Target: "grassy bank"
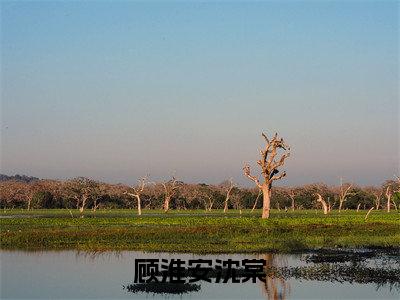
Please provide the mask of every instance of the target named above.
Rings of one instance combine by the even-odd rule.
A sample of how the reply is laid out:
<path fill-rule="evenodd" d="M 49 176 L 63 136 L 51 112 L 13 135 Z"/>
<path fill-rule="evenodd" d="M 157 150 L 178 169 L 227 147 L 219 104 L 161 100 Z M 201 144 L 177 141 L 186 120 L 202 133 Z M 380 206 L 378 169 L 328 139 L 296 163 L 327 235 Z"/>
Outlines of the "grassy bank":
<path fill-rule="evenodd" d="M 314 210 L 289 212 L 273 211 L 269 220 L 260 220 L 260 211 L 255 212 L 245 211 L 241 215 L 236 211 L 230 211 L 227 215 L 218 210 L 208 214 L 203 211 L 175 211 L 165 214 L 160 211 L 144 211 L 144 215 L 137 217 L 134 210 L 104 210 L 85 213 L 85 218 L 80 218 L 78 211 L 58 210 L 37 210 L 29 211 L 13 210 L 1 212 L 1 249 L 49 250 L 62 249 L 71 249 L 97 251 L 114 250 L 133 250 L 200 253 L 279 252 L 292 252 L 323 247 L 396 247 L 400 249 L 400 214 L 396 212 L 373 211 L 367 220 L 363 220 L 366 212 L 346 211 L 325 216 L 319 211 Z"/>

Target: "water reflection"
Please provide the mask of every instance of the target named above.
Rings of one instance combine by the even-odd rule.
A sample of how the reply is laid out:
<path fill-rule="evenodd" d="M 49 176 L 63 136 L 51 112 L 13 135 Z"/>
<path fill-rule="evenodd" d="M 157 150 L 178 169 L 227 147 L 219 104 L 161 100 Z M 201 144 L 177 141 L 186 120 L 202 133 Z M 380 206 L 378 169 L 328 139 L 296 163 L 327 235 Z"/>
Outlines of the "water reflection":
<path fill-rule="evenodd" d="M 288 260 L 288 256 L 283 255 L 269 254 L 258 255 L 258 257 L 264 260 L 266 264 L 264 268 L 265 281 L 259 281 L 264 298 L 270 300 L 281 300 L 289 298 L 291 292 L 291 288 L 289 280 L 293 279 L 300 280 L 328 282 L 368 284 L 375 284 L 376 290 L 387 287 L 391 290 L 400 291 L 400 257 L 397 250 L 383 252 L 370 250 L 364 251 L 354 250 L 350 251 L 336 250 L 321 250 L 315 252 L 299 255 L 296 262 L 289 265 Z M 152 283 L 132 284 L 124 287 L 131 293 L 176 294 L 181 294 L 200 291 L 202 285 L 178 284 L 163 282 L 158 283 L 150 282 Z M 246 277 L 246 273 L 243 268 L 236 269 L 236 275 L 240 278 Z M 222 270 L 211 269 L 209 277 L 213 278 Z M 188 280 L 191 276 L 187 274 L 182 277 Z M 224 274 L 228 271 L 223 269 L 222 272 Z"/>
<path fill-rule="evenodd" d="M 150 253 L 128 251 L 112 252 L 62 251 L 37 252 L 1 251 L 1 281 L 0 298 L 39 298 L 43 299 L 68 298 L 82 299 L 93 298 L 127 298 L 141 299 L 149 296 L 155 298 L 182 299 L 183 295 L 195 299 L 217 299 L 221 298 L 238 299 L 267 299 L 332 298 L 358 298 L 365 299 L 390 298 L 397 299 L 400 291 L 400 254 L 398 250 L 386 251 L 377 250 L 345 251 L 337 250 L 322 250 L 296 255 L 269 254 L 257 255 L 209 255 Z M 211 270 L 210 275 L 213 279 L 211 283 L 202 281 L 189 282 L 190 274 L 185 274 L 186 283 L 182 284 L 168 283 L 134 284 L 135 262 L 137 258 L 146 259 L 150 258 L 181 259 L 187 261 L 191 259 L 219 259 L 223 260 L 264 259 L 266 264 L 263 270 L 266 277 L 265 283 L 258 281 L 254 284 L 251 280 L 239 283 L 215 283 L 216 277 L 221 270 Z M 237 277 L 243 281 L 244 273 L 241 265 L 236 272 Z"/>
<path fill-rule="evenodd" d="M 273 275 L 276 275 L 272 271 L 278 268 L 283 267 L 287 265 L 287 260 L 284 256 L 280 256 L 272 254 L 265 254 L 260 256 L 266 261 L 265 271 L 266 273 L 266 281 L 263 283 L 261 283 L 262 287 L 262 291 L 266 299 L 273 300 L 280 300 L 287 299 L 290 293 L 290 286 L 288 282 L 282 277 L 277 277 Z"/>

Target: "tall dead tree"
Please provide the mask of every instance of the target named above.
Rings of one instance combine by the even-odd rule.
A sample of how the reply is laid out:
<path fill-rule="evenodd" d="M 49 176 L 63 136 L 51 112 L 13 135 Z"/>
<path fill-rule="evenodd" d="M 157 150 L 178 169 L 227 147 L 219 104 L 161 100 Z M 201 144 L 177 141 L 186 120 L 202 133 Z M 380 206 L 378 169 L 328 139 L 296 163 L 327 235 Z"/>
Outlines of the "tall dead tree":
<path fill-rule="evenodd" d="M 348 199 L 345 198 L 350 195 L 350 191 L 352 187 L 352 184 L 343 185 L 343 181 L 341 177 L 340 181 L 339 198 L 339 212 L 342 210 L 344 202 Z"/>
<path fill-rule="evenodd" d="M 145 187 L 149 182 L 148 181 L 148 177 L 144 177 L 138 180 L 138 182 L 139 182 L 137 187 L 131 187 L 131 188 L 133 192 L 126 192 L 124 193 L 132 197 L 136 198 L 137 201 L 138 215 L 140 215 L 142 214 L 141 205 L 141 195 L 143 194 Z"/>
<path fill-rule="evenodd" d="M 226 188 L 226 195 L 224 203 L 224 213 L 226 213 L 228 209 L 228 202 L 229 202 L 232 190 L 234 188 L 234 184 L 232 179 L 229 180 L 229 184 Z"/>
<path fill-rule="evenodd" d="M 381 190 L 377 191 L 374 191 L 373 194 L 375 198 L 375 202 L 376 210 L 378 210 L 380 206 L 380 200 L 383 193 L 383 191 Z"/>
<path fill-rule="evenodd" d="M 387 186 L 385 194 L 387 199 L 387 212 L 390 212 L 391 200 L 392 194 L 391 187 L 389 186 Z"/>
<path fill-rule="evenodd" d="M 167 182 L 163 182 L 162 184 L 164 188 L 165 196 L 164 200 L 163 207 L 164 212 L 167 212 L 169 209 L 170 202 L 172 198 L 175 194 L 178 188 L 177 182 L 175 177 L 171 177 L 173 178 Z"/>
<path fill-rule="evenodd" d="M 270 212 L 271 190 L 273 181 L 278 180 L 286 176 L 286 172 L 280 173 L 279 168 L 284 165 L 285 159 L 291 156 L 289 152 L 290 148 L 283 140 L 283 138 L 278 138 L 277 132 L 270 141 L 267 136 L 263 132 L 262 135 L 266 141 L 266 145 L 264 150 L 260 150 L 261 159 L 256 162 L 261 168 L 261 173 L 264 181 L 260 182 L 259 177 L 251 175 L 250 165 L 245 164 L 243 168 L 244 175 L 254 182 L 258 188 L 262 191 L 263 195 L 263 201 L 262 218 L 269 218 Z M 279 150 L 283 150 L 285 152 L 276 160 Z"/>
<path fill-rule="evenodd" d="M 318 198 L 317 201 L 318 202 L 322 204 L 323 213 L 326 215 L 327 213 L 328 215 L 328 206 L 326 202 L 321 195 L 321 194 L 318 193 L 316 194 Z"/>

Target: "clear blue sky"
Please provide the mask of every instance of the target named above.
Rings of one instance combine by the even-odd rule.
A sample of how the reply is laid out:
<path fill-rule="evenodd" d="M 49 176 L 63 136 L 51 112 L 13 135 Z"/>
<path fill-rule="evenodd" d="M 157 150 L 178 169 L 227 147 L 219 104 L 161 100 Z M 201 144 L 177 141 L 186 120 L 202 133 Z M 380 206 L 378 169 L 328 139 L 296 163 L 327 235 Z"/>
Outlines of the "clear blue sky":
<path fill-rule="evenodd" d="M 280 184 L 299 184 L 315 182 L 338 183 L 340 178 L 360 184 L 379 184 L 399 171 L 399 5 L 398 1 L 282 2 L 129 2 L 63 1 L 41 2 L 1 1 L 1 172 L 8 174 L 20 173 L 47 178 L 64 178 L 84 176 L 111 182 L 134 183 L 138 176 L 149 174 L 156 180 L 175 174 L 184 181 L 217 183 L 231 176 L 242 185 L 249 182 L 241 175 L 243 162 L 254 163 L 263 144 L 260 134 L 263 129 L 268 135 L 278 131 L 292 147 L 292 155 L 286 166 L 288 177 Z"/>

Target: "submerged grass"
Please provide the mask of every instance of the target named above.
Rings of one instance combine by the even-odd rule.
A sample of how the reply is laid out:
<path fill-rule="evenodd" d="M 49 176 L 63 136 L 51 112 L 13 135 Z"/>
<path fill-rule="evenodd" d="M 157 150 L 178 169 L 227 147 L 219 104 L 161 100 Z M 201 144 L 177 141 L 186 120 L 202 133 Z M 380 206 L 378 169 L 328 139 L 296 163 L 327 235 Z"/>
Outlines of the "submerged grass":
<path fill-rule="evenodd" d="M 100 210 L 96 212 L 86 212 L 84 218 L 80 218 L 77 211 L 72 212 L 73 218 L 68 210 L 35 210 L 31 211 L 13 210 L 0 213 L 1 231 L 0 235 L 1 249 L 50 250 L 58 250 L 71 249 L 97 251 L 114 250 L 130 250 L 205 253 L 285 252 L 293 252 L 319 248 L 332 247 L 357 248 L 361 247 L 400 248 L 400 214 L 396 212 L 387 213 L 382 211 L 374 211 L 365 222 L 365 212 L 346 211 L 339 213 L 335 212 L 327 216 L 318 211 L 306 210 L 291 212 L 273 211 L 269 220 L 262 220 L 260 211 L 252 212 L 246 210 L 241 214 L 233 210 L 226 214 L 218 210 L 208 213 L 201 211 L 175 211 L 165 214 L 160 211 L 145 211 L 139 218 L 134 210 Z"/>

